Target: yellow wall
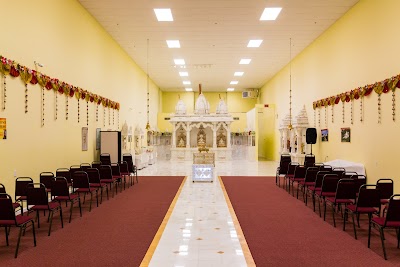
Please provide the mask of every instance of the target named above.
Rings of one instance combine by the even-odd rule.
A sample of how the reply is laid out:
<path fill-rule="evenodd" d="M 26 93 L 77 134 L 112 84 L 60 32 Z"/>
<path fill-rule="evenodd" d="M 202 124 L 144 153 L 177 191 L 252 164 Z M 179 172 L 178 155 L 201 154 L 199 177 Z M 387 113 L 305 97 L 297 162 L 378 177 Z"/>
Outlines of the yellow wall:
<path fill-rule="evenodd" d="M 144 128 L 146 123 L 146 75 L 78 2 L 74 0 L 39 0 L 31 1 L 1 1 L 2 20 L 8 23 L 2 32 L 0 54 L 34 70 L 34 60 L 44 65 L 39 71 L 53 77 L 111 99 L 120 103 L 119 121 L 120 125 L 125 121 L 134 128 L 138 125 Z M 95 140 L 96 128 L 116 130 L 120 128 L 117 124 L 118 113 L 114 112 L 114 122 L 108 123 L 108 110 L 106 114 L 106 125 L 103 127 L 103 106 L 99 107 L 99 121 L 96 123 L 95 105 L 89 103 L 89 142 L 88 151 L 81 151 L 81 128 L 86 126 L 86 102 L 80 101 L 80 123 L 77 122 L 78 106 L 76 98 L 69 98 L 69 119 L 65 120 L 66 100 L 64 95 L 58 95 L 58 119 L 55 121 L 55 96 L 53 91 L 45 91 L 45 125 L 41 128 L 41 91 L 39 85 L 28 85 L 28 113 L 24 114 L 24 86 L 20 79 L 7 76 L 7 102 L 5 111 L 0 110 L 0 117 L 7 119 L 8 140 L 0 140 L 0 183 L 5 184 L 8 193 L 14 194 L 14 169 L 18 176 L 29 176 L 38 181 L 39 173 L 43 171 L 55 172 L 57 168 L 66 167 L 83 162 L 91 162 L 96 159 Z M 150 123 L 155 126 L 161 97 L 157 86 L 151 81 L 150 86 Z M 0 91 L 3 91 L 3 78 L 0 78 Z M 0 102 L 4 99 L 0 93 Z"/>
<path fill-rule="evenodd" d="M 362 0 L 348 12 L 299 55 L 292 62 L 292 78 L 293 110 L 295 116 L 305 104 L 311 126 L 314 126 L 314 112 L 312 108 L 313 101 L 351 90 L 357 87 L 380 81 L 400 73 L 398 46 L 400 39 L 398 33 L 398 23 L 394 20 L 400 7 L 400 1 L 394 0 L 377 1 L 373 0 Z M 391 93 L 382 95 L 382 123 L 378 125 L 378 96 L 373 93 L 364 99 L 364 121 L 360 123 L 360 100 L 354 101 L 353 112 L 353 125 L 350 120 L 351 112 L 351 103 L 345 103 L 345 123 L 342 122 L 342 104 L 335 105 L 333 115 L 333 124 L 331 108 L 328 109 L 327 124 L 325 124 L 325 109 L 321 109 L 321 119 L 319 123 L 317 110 L 316 128 L 320 140 L 320 129 L 329 128 L 329 142 L 319 143 L 312 147 L 318 161 L 325 161 L 340 159 L 363 163 L 366 168 L 369 183 L 375 183 L 377 179 L 384 177 L 394 178 L 397 192 L 400 188 L 397 167 L 398 162 L 397 155 L 400 150 L 400 142 L 396 141 L 400 132 L 399 123 L 392 121 L 392 100 Z M 289 67 L 287 66 L 262 88 L 261 102 L 266 99 L 270 102 L 276 103 L 278 118 L 275 127 L 276 131 L 275 146 L 279 152 L 279 139 L 278 124 L 289 111 Z M 351 143 L 341 143 L 340 138 L 340 131 L 341 127 L 351 127 Z M 399 96 L 396 92 L 396 103 L 399 103 Z M 278 151 L 274 158 L 278 159 Z M 295 39 L 292 45 L 296 45 Z"/>

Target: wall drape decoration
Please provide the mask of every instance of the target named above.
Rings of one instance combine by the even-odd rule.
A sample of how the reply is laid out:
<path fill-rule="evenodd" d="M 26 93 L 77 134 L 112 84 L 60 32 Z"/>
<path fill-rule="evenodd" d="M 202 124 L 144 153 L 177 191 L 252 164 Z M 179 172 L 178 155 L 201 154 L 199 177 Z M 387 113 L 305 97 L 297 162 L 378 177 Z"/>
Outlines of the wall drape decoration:
<path fill-rule="evenodd" d="M 344 112 L 345 104 L 350 102 L 351 106 L 351 116 L 353 116 L 353 108 L 354 100 L 360 100 L 360 121 L 363 122 L 364 97 L 369 95 L 374 91 L 378 96 L 378 105 L 377 109 L 378 117 L 378 123 L 381 123 L 381 98 L 382 94 L 385 94 L 392 90 L 392 120 L 395 121 L 395 92 L 396 88 L 400 88 L 400 74 L 378 82 L 353 89 L 353 90 L 323 99 L 318 100 L 313 102 L 313 107 L 314 111 L 322 107 L 333 106 L 341 101 L 343 106 L 342 105 L 343 124 L 345 121 L 344 116 Z M 352 117 L 351 122 L 352 124 Z"/>
<path fill-rule="evenodd" d="M 102 104 L 106 108 L 116 110 L 120 110 L 120 104 L 107 98 L 98 95 L 78 87 L 69 84 L 56 78 L 52 78 L 35 70 L 29 68 L 18 63 L 13 60 L 8 59 L 0 55 L 0 71 L 3 75 L 3 104 L 2 109 L 6 109 L 6 76 L 9 75 L 13 77 L 20 77 L 25 86 L 25 113 L 28 113 L 28 84 L 34 85 L 38 84 L 43 88 L 49 90 L 53 89 L 57 100 L 57 93 L 67 95 L 67 104 L 68 102 L 68 97 L 72 97 L 75 95 L 78 101 L 78 107 L 80 99 L 99 105 Z M 57 119 L 58 108 L 56 99 L 55 113 L 55 119 Z M 68 119 L 68 104 L 66 107 L 66 119 Z M 78 123 L 79 121 L 79 110 L 78 112 Z M 43 125 L 44 123 L 43 118 L 41 118 Z"/>

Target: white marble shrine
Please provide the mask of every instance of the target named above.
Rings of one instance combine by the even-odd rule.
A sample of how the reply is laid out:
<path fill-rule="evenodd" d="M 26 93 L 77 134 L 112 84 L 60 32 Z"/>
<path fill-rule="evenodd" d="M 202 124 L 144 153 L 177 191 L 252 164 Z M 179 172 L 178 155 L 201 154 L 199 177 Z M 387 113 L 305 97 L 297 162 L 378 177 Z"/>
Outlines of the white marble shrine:
<path fill-rule="evenodd" d="M 187 114 L 186 106 L 182 100 L 179 100 L 175 108 L 175 114 L 171 115 L 170 123 L 173 125 L 171 148 L 171 161 L 184 160 L 193 160 L 193 153 L 199 152 L 199 148 L 204 151 L 209 151 L 209 153 L 215 153 L 215 160 L 222 161 L 228 161 L 232 160 L 231 135 L 230 125 L 233 120 L 232 116 L 228 113 L 227 105 L 223 99 L 220 99 L 216 113 L 210 113 L 210 107 L 209 103 L 201 91 L 201 85 L 199 85 L 199 95 L 196 101 L 194 114 Z"/>

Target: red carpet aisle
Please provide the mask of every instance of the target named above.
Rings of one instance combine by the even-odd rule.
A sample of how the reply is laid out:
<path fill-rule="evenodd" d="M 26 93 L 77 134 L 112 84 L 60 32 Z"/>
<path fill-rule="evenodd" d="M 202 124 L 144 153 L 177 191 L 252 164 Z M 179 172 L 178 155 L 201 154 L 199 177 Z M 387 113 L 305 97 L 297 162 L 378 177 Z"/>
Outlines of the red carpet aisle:
<path fill-rule="evenodd" d="M 303 202 L 290 195 L 284 190 L 275 185 L 275 177 L 253 177 L 225 176 L 221 177 L 255 262 L 258 267 L 271 266 L 325 266 L 400 266 L 400 250 L 396 250 L 396 242 L 388 236 L 394 233 L 387 233 L 386 245 L 389 261 L 384 260 L 379 236 L 376 230 L 373 230 L 371 249 L 367 249 L 367 227 L 363 226 L 358 230 L 359 240 L 355 240 L 351 224 L 349 224 L 346 232 L 342 232 L 342 224 L 340 216 L 337 216 L 337 228 L 332 227 L 332 213 L 327 213 L 327 223 L 309 207 L 306 207 Z"/>
<path fill-rule="evenodd" d="M 18 258 L 14 259 L 14 255 L 18 230 L 13 228 L 11 232 L 10 246 L 6 247 L 5 243 L 4 230 L 2 229 L 0 238 L 0 266 L 139 266 L 183 180 L 184 176 L 141 176 L 139 183 L 120 193 L 107 201 L 103 194 L 103 202 L 98 208 L 93 201 L 92 211 L 88 212 L 88 201 L 83 206 L 83 217 L 79 218 L 79 211 L 77 207 L 72 218 L 72 222 L 68 223 L 69 210 L 63 203 L 64 221 L 64 230 L 61 226 L 58 214 L 54 216 L 51 236 L 47 237 L 48 224 L 43 216 L 41 219 L 41 227 L 37 232 L 37 247 L 33 247 L 33 236 L 30 228 L 22 238 Z"/>

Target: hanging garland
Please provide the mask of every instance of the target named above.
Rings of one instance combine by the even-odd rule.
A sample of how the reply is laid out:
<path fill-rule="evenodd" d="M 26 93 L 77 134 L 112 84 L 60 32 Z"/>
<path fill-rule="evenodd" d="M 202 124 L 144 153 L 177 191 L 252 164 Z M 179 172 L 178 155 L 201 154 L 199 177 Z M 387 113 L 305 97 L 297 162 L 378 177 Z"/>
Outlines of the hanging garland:
<path fill-rule="evenodd" d="M 9 75 L 15 78 L 20 76 L 20 77 L 24 84 L 25 88 L 25 113 L 28 113 L 28 83 L 34 85 L 38 83 L 41 87 L 49 90 L 53 89 L 55 92 L 56 103 L 55 112 L 55 118 L 57 119 L 58 108 L 57 97 L 57 92 L 67 95 L 67 104 L 68 102 L 68 96 L 71 97 L 77 92 L 85 98 L 88 97 L 88 101 L 95 102 L 95 104 L 99 105 L 103 102 L 103 106 L 113 109 L 120 110 L 120 104 L 82 89 L 68 84 L 59 80 L 40 73 L 25 66 L 21 65 L 14 61 L 6 58 L 0 55 L 0 71 L 3 75 L 3 93 L 2 110 L 6 109 L 7 88 L 6 87 L 6 76 Z M 66 119 L 68 119 L 68 106 L 66 106 Z M 79 106 L 79 99 L 78 104 Z"/>
<path fill-rule="evenodd" d="M 321 124 L 321 119 L 320 108 L 318 111 L 318 125 L 320 128 Z"/>
<path fill-rule="evenodd" d="M 42 127 L 44 126 L 45 122 L 45 100 L 44 87 L 42 87 Z"/>
<path fill-rule="evenodd" d="M 87 117 L 87 127 L 89 124 L 89 102 L 87 102 L 86 109 L 87 115 L 86 113 Z"/>
<path fill-rule="evenodd" d="M 113 122 L 113 126 L 114 124 L 114 109 L 112 112 Z"/>
<path fill-rule="evenodd" d="M 98 105 L 96 105 L 96 122 L 98 122 Z"/>
<path fill-rule="evenodd" d="M 117 110 L 117 118 L 118 128 L 119 130 L 119 124 L 120 126 L 119 121 L 119 110 Z"/>
<path fill-rule="evenodd" d="M 110 110 L 108 107 L 108 124 L 110 127 L 111 123 L 111 117 Z"/>
<path fill-rule="evenodd" d="M 69 98 L 70 97 L 66 96 L 66 120 L 68 120 L 69 116 Z"/>
<path fill-rule="evenodd" d="M 381 97 L 383 93 L 387 93 L 392 90 L 392 120 L 395 121 L 395 92 L 396 88 L 400 88 L 400 74 L 390 78 L 361 87 L 355 89 L 348 92 L 342 93 L 336 96 L 331 97 L 328 99 L 335 99 L 335 105 L 341 100 L 343 105 L 342 110 L 343 123 L 345 123 L 345 102 L 351 102 L 351 122 L 353 125 L 353 120 L 354 100 L 360 99 L 360 122 L 364 122 L 364 97 L 370 95 L 373 91 L 378 94 L 378 123 L 381 123 Z M 325 107 L 330 104 L 332 105 L 332 123 L 333 121 L 333 106 L 332 102 L 326 103 L 325 99 L 319 100 L 313 102 L 314 109 L 316 108 Z"/>
<path fill-rule="evenodd" d="M 328 119 L 327 120 L 328 115 L 327 106 L 325 106 L 325 127 L 327 127 L 327 123 Z"/>
<path fill-rule="evenodd" d="M 7 95 L 6 94 L 7 90 L 6 85 L 6 78 L 8 74 L 9 76 L 11 69 L 11 65 L 14 63 L 10 60 L 7 60 L 7 59 L 0 56 L 1 58 L 1 62 L 0 71 L 3 75 L 3 86 L 4 84 L 3 91 L 3 104 L 2 109 L 5 110 L 6 108 L 6 99 Z"/>
<path fill-rule="evenodd" d="M 106 109 L 107 108 L 103 107 L 103 127 L 106 127 Z"/>

